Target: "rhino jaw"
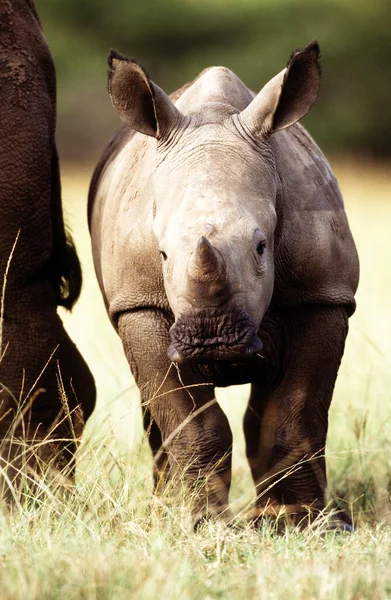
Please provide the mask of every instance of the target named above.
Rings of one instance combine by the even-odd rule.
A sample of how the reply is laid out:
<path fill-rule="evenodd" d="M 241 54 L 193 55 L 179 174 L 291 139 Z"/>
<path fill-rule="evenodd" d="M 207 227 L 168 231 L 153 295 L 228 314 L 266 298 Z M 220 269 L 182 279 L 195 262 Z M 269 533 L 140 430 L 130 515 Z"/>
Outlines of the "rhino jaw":
<path fill-rule="evenodd" d="M 182 315 L 173 325 L 170 330 L 171 343 L 167 353 L 170 361 L 181 364 L 215 362 L 219 361 L 242 362 L 255 358 L 261 352 L 263 345 L 256 332 L 255 328 L 245 313 L 237 311 L 232 313 L 217 316 L 205 314 L 199 315 Z"/>
<path fill-rule="evenodd" d="M 170 361 L 179 364 L 204 363 L 211 362 L 226 361 L 240 363 L 257 357 L 264 346 L 258 336 L 255 333 L 248 347 L 242 348 L 238 348 L 226 346 L 222 349 L 216 345 L 213 349 L 209 348 L 204 349 L 198 346 L 193 349 L 193 353 L 189 352 L 181 354 L 173 344 L 170 344 L 167 354 Z"/>

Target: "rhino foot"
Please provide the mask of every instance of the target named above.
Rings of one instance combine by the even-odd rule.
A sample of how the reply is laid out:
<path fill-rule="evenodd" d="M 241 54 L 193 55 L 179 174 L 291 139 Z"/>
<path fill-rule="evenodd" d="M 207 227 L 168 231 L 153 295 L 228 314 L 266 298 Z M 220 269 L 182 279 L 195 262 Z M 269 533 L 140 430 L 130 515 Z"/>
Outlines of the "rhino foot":
<path fill-rule="evenodd" d="M 311 509 L 311 507 L 299 504 L 283 505 L 279 504 L 253 508 L 246 516 L 247 523 L 249 523 L 256 527 L 261 527 L 266 522 L 271 522 L 276 529 L 277 533 L 282 533 L 288 528 L 294 527 L 301 529 L 318 529 L 323 533 L 333 532 L 348 533 L 352 533 L 354 529 L 352 520 L 346 512 L 342 511 L 327 513 L 318 509 Z"/>

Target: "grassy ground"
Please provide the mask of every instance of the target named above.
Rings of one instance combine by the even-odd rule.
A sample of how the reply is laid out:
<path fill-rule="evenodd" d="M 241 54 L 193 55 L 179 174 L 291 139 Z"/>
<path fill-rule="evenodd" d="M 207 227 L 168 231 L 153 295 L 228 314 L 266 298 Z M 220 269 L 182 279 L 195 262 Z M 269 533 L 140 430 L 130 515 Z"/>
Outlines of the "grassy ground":
<path fill-rule="evenodd" d="M 344 499 L 357 524 L 354 535 L 324 534 L 325 528 L 303 532 L 291 530 L 280 536 L 267 524 L 259 532 L 250 529 L 228 530 L 218 524 L 209 523 L 196 533 L 192 532 L 182 484 L 176 481 L 180 494 L 169 491 L 161 500 L 151 498 L 151 458 L 142 436 L 138 396 L 117 338 L 108 321 L 94 277 L 85 218 L 85 201 L 89 173 L 69 169 L 64 172 L 64 200 L 84 266 L 85 284 L 82 297 L 72 316 L 64 315 L 65 324 L 94 371 L 99 392 L 98 409 L 87 426 L 86 441 L 80 452 L 78 487 L 74 494 L 66 497 L 43 485 L 37 502 L 0 518 L 0 599 L 82 599 L 163 598 L 176 599 L 217 598 L 250 599 L 254 598 L 325 599 L 391 598 L 391 368 L 391 320 L 388 313 L 391 282 L 389 233 L 391 229 L 391 177 L 384 169 L 341 163 L 336 169 L 359 250 L 362 270 L 357 312 L 351 320 L 351 329 L 330 415 L 330 432 L 327 446 L 329 482 L 335 496 Z M 220 390 L 219 399 L 230 420 L 235 440 L 233 484 L 231 502 L 238 513 L 252 498 L 251 480 L 245 459 L 241 422 L 248 393 L 247 386 Z"/>

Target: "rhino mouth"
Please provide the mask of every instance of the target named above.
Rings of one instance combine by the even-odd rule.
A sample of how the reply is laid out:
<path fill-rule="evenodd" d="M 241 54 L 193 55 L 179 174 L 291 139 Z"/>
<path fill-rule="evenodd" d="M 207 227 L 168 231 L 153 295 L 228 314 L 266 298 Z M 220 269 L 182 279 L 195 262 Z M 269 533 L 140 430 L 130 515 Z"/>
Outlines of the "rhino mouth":
<path fill-rule="evenodd" d="M 201 363 L 221 361 L 228 361 L 236 363 L 241 363 L 256 357 L 262 349 L 262 343 L 258 336 L 254 325 L 248 316 L 244 311 L 234 311 L 218 315 L 212 315 L 205 313 L 201 313 L 194 315 L 181 315 L 170 329 L 171 343 L 168 350 L 168 356 L 171 361 L 179 364 L 194 363 Z"/>

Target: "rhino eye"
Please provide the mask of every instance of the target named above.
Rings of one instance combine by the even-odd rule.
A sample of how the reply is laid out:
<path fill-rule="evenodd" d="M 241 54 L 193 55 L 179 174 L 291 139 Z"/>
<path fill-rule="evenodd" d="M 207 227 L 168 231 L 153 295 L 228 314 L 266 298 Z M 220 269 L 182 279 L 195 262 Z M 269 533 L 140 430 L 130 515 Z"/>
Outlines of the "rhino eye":
<path fill-rule="evenodd" d="M 266 242 L 265 241 L 261 241 L 258 245 L 256 250 L 259 256 L 261 256 L 265 253 L 264 252 L 266 246 Z"/>

